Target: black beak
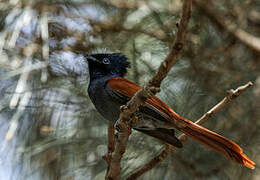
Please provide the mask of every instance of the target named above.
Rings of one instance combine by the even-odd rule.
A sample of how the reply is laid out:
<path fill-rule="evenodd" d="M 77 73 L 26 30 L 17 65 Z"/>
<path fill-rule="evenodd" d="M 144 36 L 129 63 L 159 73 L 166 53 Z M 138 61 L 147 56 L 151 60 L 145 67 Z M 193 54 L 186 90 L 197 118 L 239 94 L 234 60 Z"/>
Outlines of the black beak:
<path fill-rule="evenodd" d="M 88 56 L 87 58 L 88 62 L 93 62 L 100 63 L 97 59 L 92 56 Z"/>

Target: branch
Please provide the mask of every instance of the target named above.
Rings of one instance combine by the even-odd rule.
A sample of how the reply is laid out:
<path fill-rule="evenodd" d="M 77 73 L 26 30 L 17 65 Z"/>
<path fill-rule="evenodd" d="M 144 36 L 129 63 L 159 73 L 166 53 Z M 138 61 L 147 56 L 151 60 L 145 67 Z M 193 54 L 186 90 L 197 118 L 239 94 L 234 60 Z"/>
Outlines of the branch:
<path fill-rule="evenodd" d="M 158 92 L 160 91 L 160 85 L 162 81 L 167 75 L 170 70 L 177 61 L 180 55 L 180 53 L 183 47 L 186 35 L 188 24 L 191 14 L 192 0 L 185 0 L 183 4 L 182 16 L 176 39 L 169 53 L 166 58 L 161 64 L 157 72 L 154 77 L 150 80 L 148 84 L 144 86 L 141 90 L 136 93 L 132 99 L 128 102 L 126 106 L 121 106 L 121 113 L 117 124 L 118 136 L 118 140 L 116 143 L 115 150 L 112 154 L 112 157 L 109 170 L 108 175 L 105 179 L 116 179 L 116 180 L 120 178 L 121 167 L 120 166 L 121 159 L 125 151 L 127 143 L 131 130 L 131 118 L 135 118 L 134 114 L 138 109 L 138 107 L 144 104 L 147 98 L 154 96 Z"/>
<path fill-rule="evenodd" d="M 161 64 L 157 72 L 153 78 L 149 81 L 150 86 L 160 87 L 160 85 L 162 81 L 168 74 L 170 70 L 176 63 L 180 55 L 180 53 L 184 45 L 185 38 L 189 20 L 191 15 L 192 0 L 185 0 L 184 2 L 182 11 L 183 13 L 180 23 L 176 38 L 174 43 L 169 54 L 168 54 L 166 58 Z"/>
<path fill-rule="evenodd" d="M 200 118 L 195 123 L 200 125 L 206 122 L 208 119 L 216 114 L 227 105 L 231 103 L 231 101 L 237 97 L 251 86 L 254 84 L 252 82 L 248 82 L 248 83 L 244 85 L 239 87 L 235 90 L 232 89 L 228 91 L 228 95 L 221 101 L 211 109 L 207 112 Z M 165 159 L 166 159 L 167 155 L 173 151 L 174 149 L 174 147 L 167 144 L 166 144 L 164 149 L 159 155 L 155 157 L 147 163 L 140 168 L 135 172 L 128 177 L 127 180 L 132 180 L 136 179 L 154 167 Z M 179 136 L 180 141 L 184 144 L 187 140 L 187 136 L 184 134 L 183 134 Z"/>
<path fill-rule="evenodd" d="M 243 30 L 239 28 L 237 28 L 235 24 L 227 20 L 223 17 L 217 16 L 215 10 L 212 8 L 213 4 L 214 3 L 207 3 L 203 2 L 205 1 L 201 2 L 198 0 L 194 0 L 194 3 L 195 5 L 201 13 L 205 14 L 220 30 L 228 32 L 230 35 L 244 44 L 255 51 L 260 52 L 260 38 L 254 36 Z M 210 6 L 208 5 L 206 4 L 210 4 Z"/>
<path fill-rule="evenodd" d="M 227 91 L 228 95 L 221 101 L 211 109 L 207 112 L 199 119 L 195 122 L 195 123 L 200 125 L 204 123 L 211 117 L 216 114 L 227 105 L 231 103 L 231 101 L 237 97 L 243 92 L 249 88 L 249 87 L 253 85 L 253 84 L 250 80 L 248 83 L 244 85 L 239 87 L 235 90 L 231 89 Z M 186 135 L 183 134 L 179 137 L 182 142 L 184 142 L 186 139 Z"/>
<path fill-rule="evenodd" d="M 108 144 L 107 148 L 108 150 L 107 154 L 103 156 L 103 158 L 107 163 L 108 167 L 107 168 L 107 172 L 106 176 L 107 178 L 108 174 L 110 168 L 110 164 L 112 156 L 113 150 L 114 152 L 115 144 L 115 133 L 114 124 L 111 122 L 109 122 L 108 129 Z"/>
<path fill-rule="evenodd" d="M 153 168 L 160 163 L 165 160 L 169 153 L 172 152 L 174 147 L 170 145 L 166 144 L 165 143 L 165 147 L 160 154 L 155 157 L 146 164 L 140 168 L 135 172 L 128 177 L 127 180 L 134 180 L 136 179 Z"/>

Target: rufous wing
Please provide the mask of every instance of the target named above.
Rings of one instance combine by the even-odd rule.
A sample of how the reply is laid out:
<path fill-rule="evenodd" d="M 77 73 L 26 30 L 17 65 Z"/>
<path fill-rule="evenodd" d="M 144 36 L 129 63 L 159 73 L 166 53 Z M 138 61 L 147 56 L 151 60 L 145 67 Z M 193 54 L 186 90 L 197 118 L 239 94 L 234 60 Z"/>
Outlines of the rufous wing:
<path fill-rule="evenodd" d="M 169 121 L 173 123 L 176 127 L 175 122 L 183 124 L 183 127 L 179 127 L 178 129 L 188 136 L 197 141 L 205 145 L 215 151 L 224 155 L 229 159 L 238 163 L 242 164 L 247 167 L 253 169 L 255 164 L 251 159 L 244 154 L 241 147 L 235 143 L 220 135 L 190 121 L 180 116 L 175 112 L 165 103 L 155 96 L 151 98 L 147 99 L 146 103 L 148 103 L 154 107 L 166 116 Z M 137 91 L 141 89 L 141 87 L 134 83 L 126 79 L 120 77 L 111 78 L 108 82 L 108 85 L 114 90 L 130 98 L 134 96 Z"/>

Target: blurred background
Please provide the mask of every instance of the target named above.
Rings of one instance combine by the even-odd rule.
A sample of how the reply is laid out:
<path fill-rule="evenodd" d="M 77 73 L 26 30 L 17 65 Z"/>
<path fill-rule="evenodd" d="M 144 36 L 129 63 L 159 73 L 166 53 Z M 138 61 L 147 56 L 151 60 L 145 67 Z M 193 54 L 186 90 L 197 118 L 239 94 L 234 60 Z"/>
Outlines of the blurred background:
<path fill-rule="evenodd" d="M 177 31 L 183 1 L 179 0 L 68 0 L 1 0 L 0 5 L 0 161 L 0 180 L 59 180 L 104 179 L 106 171 L 106 164 L 102 157 L 107 152 L 107 121 L 100 116 L 91 103 L 87 93 L 88 81 L 88 66 L 85 58 L 88 54 L 100 52 L 121 52 L 127 56 L 132 65 L 126 78 L 142 85 L 151 78 L 162 60 L 166 57 Z M 260 2 L 256 0 L 205 1 L 194 0 L 193 8 L 186 43 L 181 57 L 162 84 L 162 90 L 158 95 L 179 114 L 194 121 L 226 96 L 226 91 L 252 81 L 254 85 L 204 125 L 240 144 L 246 154 L 256 162 L 256 170 L 251 170 L 229 161 L 222 156 L 193 141 L 186 143 L 184 148 L 176 150 L 162 163 L 144 175 L 139 179 L 168 179 L 185 180 L 189 179 L 226 180 L 260 180 L 260 110 Z M 127 151 L 122 161 L 122 179 L 126 178 L 129 174 L 158 154 L 164 146 L 160 141 L 137 132 L 133 132 L 128 143 Z"/>

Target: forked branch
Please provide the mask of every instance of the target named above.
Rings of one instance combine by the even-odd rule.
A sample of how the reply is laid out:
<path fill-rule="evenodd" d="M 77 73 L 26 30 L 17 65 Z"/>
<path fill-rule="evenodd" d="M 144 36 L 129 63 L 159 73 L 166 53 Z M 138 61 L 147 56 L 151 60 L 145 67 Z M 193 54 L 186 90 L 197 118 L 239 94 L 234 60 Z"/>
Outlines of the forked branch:
<path fill-rule="evenodd" d="M 115 145 L 115 149 L 113 153 L 109 164 L 108 173 L 106 179 L 113 179 L 117 180 L 120 179 L 121 166 L 120 165 L 121 160 L 125 151 L 129 136 L 131 132 L 131 119 L 134 118 L 134 114 L 142 104 L 144 104 L 147 98 L 154 96 L 156 93 L 160 91 L 160 85 L 162 81 L 167 75 L 170 70 L 177 61 L 180 55 L 181 50 L 183 48 L 189 21 L 191 14 L 192 0 L 185 0 L 183 4 L 182 15 L 179 27 L 176 38 L 170 51 L 165 60 L 161 64 L 157 72 L 154 77 L 150 80 L 148 84 L 144 86 L 141 90 L 137 92 L 131 100 L 126 105 L 121 107 L 121 111 L 120 117 L 117 124 L 118 135 L 118 139 Z"/>
<path fill-rule="evenodd" d="M 241 86 L 234 90 L 232 89 L 228 91 L 228 95 L 216 105 L 207 112 L 200 118 L 195 122 L 195 123 L 200 125 L 204 123 L 209 120 L 209 118 L 213 116 L 232 102 L 232 100 L 236 98 L 237 97 L 251 86 L 254 84 L 252 82 L 248 82 L 248 83 L 242 86 Z M 132 180 L 136 179 L 153 168 L 161 162 L 166 159 L 167 155 L 173 151 L 174 149 L 174 147 L 167 144 L 166 143 L 165 147 L 160 154 L 155 157 L 141 167 L 135 172 L 128 177 L 127 180 Z M 187 140 L 187 136 L 184 134 L 183 134 L 179 136 L 180 141 L 184 144 Z"/>

